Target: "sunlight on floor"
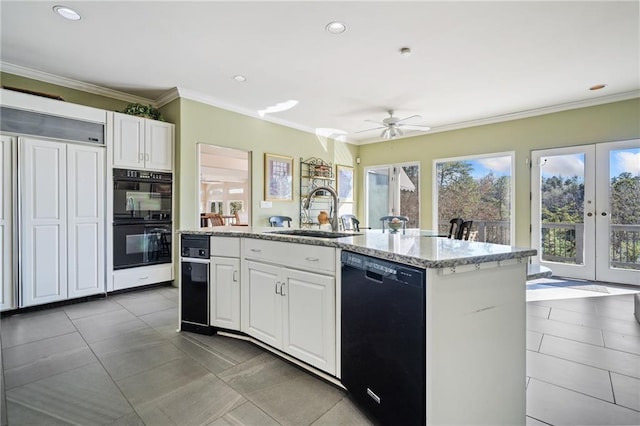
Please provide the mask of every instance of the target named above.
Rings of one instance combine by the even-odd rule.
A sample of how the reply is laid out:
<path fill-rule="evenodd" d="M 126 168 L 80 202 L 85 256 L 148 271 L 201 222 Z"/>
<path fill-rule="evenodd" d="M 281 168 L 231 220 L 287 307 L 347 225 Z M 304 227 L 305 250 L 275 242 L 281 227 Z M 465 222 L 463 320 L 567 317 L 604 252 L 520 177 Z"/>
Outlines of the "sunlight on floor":
<path fill-rule="evenodd" d="M 614 284 L 595 281 L 591 281 L 557 277 L 549 277 L 526 282 L 526 298 L 527 302 L 533 301 L 546 300 L 565 299 L 611 295 L 629 294 L 640 292 L 640 287 L 636 286 Z"/>

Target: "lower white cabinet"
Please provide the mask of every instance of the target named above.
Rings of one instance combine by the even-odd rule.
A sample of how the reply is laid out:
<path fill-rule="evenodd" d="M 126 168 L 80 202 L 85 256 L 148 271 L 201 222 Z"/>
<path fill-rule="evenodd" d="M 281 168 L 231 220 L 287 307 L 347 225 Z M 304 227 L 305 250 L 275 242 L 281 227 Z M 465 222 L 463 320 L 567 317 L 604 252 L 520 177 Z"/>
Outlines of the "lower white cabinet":
<path fill-rule="evenodd" d="M 145 266 L 113 271 L 113 286 L 114 290 L 119 290 L 137 287 L 151 284 L 164 282 L 173 280 L 173 267 L 171 263 L 164 264 Z"/>
<path fill-rule="evenodd" d="M 239 331 L 240 329 L 240 258 L 218 257 L 211 257 L 210 260 L 210 325 L 216 327 Z"/>
<path fill-rule="evenodd" d="M 242 292 L 242 331 L 267 344 L 330 374 L 335 374 L 336 364 L 335 329 L 335 277 L 287 268 L 282 266 L 247 260 L 244 270 Z"/>

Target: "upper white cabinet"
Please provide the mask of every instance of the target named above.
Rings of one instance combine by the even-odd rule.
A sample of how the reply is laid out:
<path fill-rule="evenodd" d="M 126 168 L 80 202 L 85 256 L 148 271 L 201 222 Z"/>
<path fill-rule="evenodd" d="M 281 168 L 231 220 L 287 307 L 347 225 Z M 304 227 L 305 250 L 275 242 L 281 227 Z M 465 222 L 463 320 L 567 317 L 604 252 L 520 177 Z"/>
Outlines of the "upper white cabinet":
<path fill-rule="evenodd" d="M 114 112 L 113 166 L 127 168 L 172 171 L 173 155 L 174 125 L 172 124 Z"/>

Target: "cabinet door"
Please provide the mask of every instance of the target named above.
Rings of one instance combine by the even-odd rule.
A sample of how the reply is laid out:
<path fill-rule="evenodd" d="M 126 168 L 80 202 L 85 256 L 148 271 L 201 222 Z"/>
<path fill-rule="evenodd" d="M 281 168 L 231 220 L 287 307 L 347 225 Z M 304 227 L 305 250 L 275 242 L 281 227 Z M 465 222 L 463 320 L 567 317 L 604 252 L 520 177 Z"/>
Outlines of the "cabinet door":
<path fill-rule="evenodd" d="M 335 281 L 333 277 L 286 269 L 284 273 L 285 282 L 282 286 L 283 302 L 283 350 L 293 356 L 331 374 L 335 374 L 336 353 L 335 340 Z"/>
<path fill-rule="evenodd" d="M 13 240 L 12 236 L 13 224 L 13 185 L 12 181 L 13 171 L 13 146 L 15 143 L 15 139 L 7 136 L 2 136 L 0 140 L 0 187 L 1 191 L 0 198 L 0 282 L 1 286 L 0 297 L 0 310 L 10 309 L 14 308 L 12 270 L 14 261 L 12 248 Z"/>
<path fill-rule="evenodd" d="M 166 123 L 153 120 L 145 120 L 145 151 L 144 155 L 145 163 L 145 167 L 150 169 L 172 171 L 173 149 L 173 137 L 174 127 L 171 123 Z"/>
<path fill-rule="evenodd" d="M 212 257 L 210 267 L 210 321 L 212 326 L 235 330 L 240 330 L 240 263 L 239 258 Z"/>
<path fill-rule="evenodd" d="M 67 187 L 66 162 L 66 144 L 27 138 L 20 138 L 21 184 L 21 228 L 20 233 L 21 255 L 21 272 L 22 306 L 28 306 L 67 299 L 67 252 L 66 248 L 67 230 L 66 191 Z"/>
<path fill-rule="evenodd" d="M 281 268 L 256 262 L 247 261 L 246 276 L 243 287 L 246 281 L 247 291 L 243 300 L 242 312 L 243 318 L 243 331 L 267 344 L 280 349 L 282 345 L 282 298 L 280 294 L 281 279 L 280 274 Z"/>
<path fill-rule="evenodd" d="M 79 297 L 105 292 L 105 220 L 104 205 L 105 195 L 104 148 L 90 146 L 69 144 L 67 148 L 67 213 L 68 237 L 67 242 L 68 264 L 68 298 Z"/>
<path fill-rule="evenodd" d="M 113 138 L 114 142 L 113 151 L 113 164 L 115 167 L 134 168 L 144 168 L 144 159 L 145 118 L 142 118 L 124 114 L 114 113 L 114 133 Z"/>

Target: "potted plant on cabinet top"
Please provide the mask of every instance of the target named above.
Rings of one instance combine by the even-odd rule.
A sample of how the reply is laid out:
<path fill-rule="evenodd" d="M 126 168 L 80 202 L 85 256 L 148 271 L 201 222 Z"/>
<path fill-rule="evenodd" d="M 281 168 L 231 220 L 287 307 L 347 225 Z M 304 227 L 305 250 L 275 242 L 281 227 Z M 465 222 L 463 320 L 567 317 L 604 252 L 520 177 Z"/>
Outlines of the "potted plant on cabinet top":
<path fill-rule="evenodd" d="M 121 113 L 148 118 L 160 121 L 165 121 L 161 114 L 159 110 L 150 105 L 145 105 L 138 103 L 130 103 Z"/>

